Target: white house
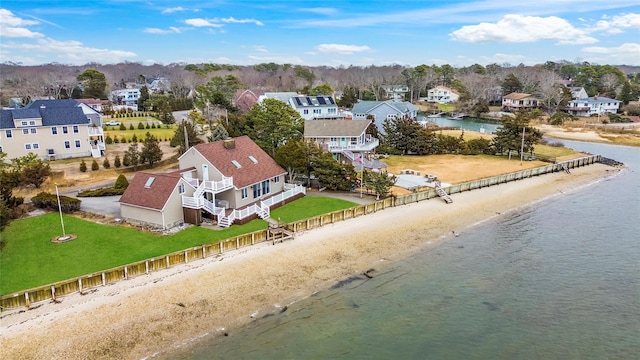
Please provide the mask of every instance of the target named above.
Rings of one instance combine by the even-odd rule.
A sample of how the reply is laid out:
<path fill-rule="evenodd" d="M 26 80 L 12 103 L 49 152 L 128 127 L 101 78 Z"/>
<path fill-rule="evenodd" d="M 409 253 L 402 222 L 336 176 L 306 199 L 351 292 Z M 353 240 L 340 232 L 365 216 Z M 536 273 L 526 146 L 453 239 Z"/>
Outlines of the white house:
<path fill-rule="evenodd" d="M 140 96 L 140 89 L 132 88 L 123 89 L 115 90 L 111 92 L 110 97 L 111 101 L 116 105 L 136 106 L 137 109 L 137 103 Z"/>
<path fill-rule="evenodd" d="M 446 103 L 457 102 L 460 96 L 454 89 L 444 86 L 439 85 L 435 87 L 428 90 L 428 94 L 427 99 L 428 102 Z"/>
<path fill-rule="evenodd" d="M 572 99 L 581 99 L 588 98 L 588 95 L 584 87 L 572 87 L 571 90 Z"/>
<path fill-rule="evenodd" d="M 92 108 L 73 99 L 65 100 L 37 100 L 25 108 L 2 110 L 0 120 L 0 151 L 7 153 L 9 160 L 32 153 L 36 154 L 39 158 L 52 160 L 57 159 L 88 156 L 101 157 L 104 153 L 105 149 L 101 115 Z"/>
<path fill-rule="evenodd" d="M 288 104 L 294 108 L 301 116 L 304 120 L 327 119 L 338 119 L 340 116 L 345 117 L 339 114 L 338 107 L 332 96 L 309 96 L 297 95 L 292 97 L 288 100 Z"/>
<path fill-rule="evenodd" d="M 594 115 L 608 113 L 617 113 L 620 103 L 618 100 L 600 96 L 591 97 L 573 100 L 568 103 L 566 109 L 568 113 L 576 116 L 587 117 Z"/>
<path fill-rule="evenodd" d="M 395 99 L 402 100 L 404 97 L 409 91 L 409 87 L 406 85 L 382 85 L 382 87 L 385 92 L 385 97 L 388 99 Z"/>
<path fill-rule="evenodd" d="M 352 111 L 354 120 L 373 120 L 378 129 L 382 133 L 384 133 L 383 124 L 386 119 L 395 119 L 405 117 L 416 118 L 417 116 L 418 108 L 409 102 L 394 100 L 389 100 L 385 101 L 360 101 L 354 105 Z"/>

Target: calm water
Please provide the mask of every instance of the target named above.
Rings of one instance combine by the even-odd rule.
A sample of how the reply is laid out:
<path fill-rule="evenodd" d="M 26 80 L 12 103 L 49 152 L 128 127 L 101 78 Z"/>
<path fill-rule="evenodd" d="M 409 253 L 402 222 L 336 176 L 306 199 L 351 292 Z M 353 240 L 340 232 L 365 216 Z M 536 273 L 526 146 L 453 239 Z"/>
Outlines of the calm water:
<path fill-rule="evenodd" d="M 530 205 L 465 230 L 442 245 L 401 262 L 377 269 L 372 279 L 358 277 L 289 306 L 286 312 L 255 321 L 247 327 L 232 331 L 229 337 L 213 336 L 165 356 L 172 359 L 453 359 L 638 359 L 640 352 L 640 194 L 640 149 L 565 142 L 569 146 L 625 162 L 629 168 L 614 178 Z"/>
<path fill-rule="evenodd" d="M 480 122 L 469 119 L 462 119 L 458 120 L 450 119 L 443 117 L 438 118 L 426 118 L 425 120 L 436 124 L 442 127 L 459 127 L 465 130 L 474 131 L 480 132 L 482 128 L 487 133 L 494 133 L 498 127 L 502 126 L 498 124 L 486 123 Z"/>

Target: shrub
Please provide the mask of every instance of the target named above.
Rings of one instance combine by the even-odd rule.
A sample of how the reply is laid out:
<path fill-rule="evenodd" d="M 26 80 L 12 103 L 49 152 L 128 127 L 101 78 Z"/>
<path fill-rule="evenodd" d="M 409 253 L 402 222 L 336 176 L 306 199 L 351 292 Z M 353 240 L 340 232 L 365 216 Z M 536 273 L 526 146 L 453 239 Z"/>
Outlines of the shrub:
<path fill-rule="evenodd" d="M 79 170 L 82 172 L 86 172 L 87 170 L 87 166 L 85 161 L 83 159 L 80 164 Z"/>
<path fill-rule="evenodd" d="M 133 134 L 131 141 L 131 142 L 136 143 L 138 142 L 138 139 L 136 135 L 137 134 Z"/>
<path fill-rule="evenodd" d="M 119 127 L 119 130 L 127 130 L 126 126 L 122 123 L 121 123 Z"/>
<path fill-rule="evenodd" d="M 130 123 L 129 130 L 134 130 L 135 129 L 132 123 L 131 125 Z"/>
<path fill-rule="evenodd" d="M 117 136 L 114 136 L 113 143 L 118 144 L 120 142 Z"/>
<path fill-rule="evenodd" d="M 156 127 L 155 123 L 152 123 L 151 126 L 152 129 L 155 129 Z"/>
<path fill-rule="evenodd" d="M 143 123 L 141 122 L 140 121 L 137 127 L 139 129 L 145 129 L 145 127 Z"/>
<path fill-rule="evenodd" d="M 41 192 L 31 199 L 31 200 L 34 205 L 39 208 L 48 209 L 58 211 L 58 203 L 56 194 L 54 194 L 43 192 Z M 69 213 L 74 212 L 80 210 L 81 201 L 75 198 L 64 196 L 59 196 L 60 200 L 60 207 L 62 212 Z"/>
<path fill-rule="evenodd" d="M 123 143 L 127 143 L 127 140 L 125 136 L 123 136 L 125 135 L 121 136 L 121 138 L 120 142 Z"/>
<path fill-rule="evenodd" d="M 113 142 L 113 140 L 108 134 L 105 139 L 105 143 L 108 144 L 112 144 Z"/>
<path fill-rule="evenodd" d="M 109 169 L 111 165 L 107 157 L 106 156 L 103 162 L 103 168 L 108 169 Z"/>
<path fill-rule="evenodd" d="M 146 122 L 145 129 L 149 129 L 152 127 L 147 123 Z"/>
<path fill-rule="evenodd" d="M 98 162 L 94 159 L 92 162 L 91 166 L 91 170 L 94 171 L 99 170 L 99 166 Z"/>
<path fill-rule="evenodd" d="M 115 159 L 114 160 L 114 167 L 116 168 L 120 168 L 122 164 L 121 163 L 119 155 L 116 155 Z"/>
<path fill-rule="evenodd" d="M 125 189 L 128 187 L 129 183 L 125 176 L 122 174 L 120 174 L 117 179 L 114 185 L 114 188 L 117 189 Z"/>
<path fill-rule="evenodd" d="M 109 196 L 122 195 L 126 189 L 110 188 L 98 188 L 100 189 L 96 189 L 86 190 L 82 191 L 77 194 L 78 197 L 98 197 Z"/>

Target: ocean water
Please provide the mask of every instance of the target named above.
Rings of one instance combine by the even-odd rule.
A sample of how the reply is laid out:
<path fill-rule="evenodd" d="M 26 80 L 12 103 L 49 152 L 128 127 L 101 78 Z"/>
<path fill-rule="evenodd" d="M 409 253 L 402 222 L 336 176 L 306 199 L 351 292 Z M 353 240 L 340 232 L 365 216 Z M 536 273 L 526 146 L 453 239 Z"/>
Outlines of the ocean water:
<path fill-rule="evenodd" d="M 245 327 L 231 331 L 228 336 L 212 335 L 158 357 L 174 359 L 639 359 L 640 350 L 640 149 L 563 141 L 569 146 L 624 162 L 628 167 L 615 177 L 511 211 L 462 231 L 438 247 L 417 254 L 403 261 L 376 268 L 371 279 L 361 275 L 341 282 L 331 288 L 288 306 L 287 311 L 258 319 Z"/>

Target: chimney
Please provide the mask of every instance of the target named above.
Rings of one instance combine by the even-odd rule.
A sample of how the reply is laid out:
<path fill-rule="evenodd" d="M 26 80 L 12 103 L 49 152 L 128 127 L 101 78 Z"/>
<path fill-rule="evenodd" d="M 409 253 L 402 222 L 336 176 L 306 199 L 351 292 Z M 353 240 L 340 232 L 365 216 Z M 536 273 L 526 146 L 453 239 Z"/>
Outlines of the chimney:
<path fill-rule="evenodd" d="M 227 138 L 223 140 L 223 147 L 226 149 L 234 149 L 235 147 L 235 140 L 232 138 Z"/>

